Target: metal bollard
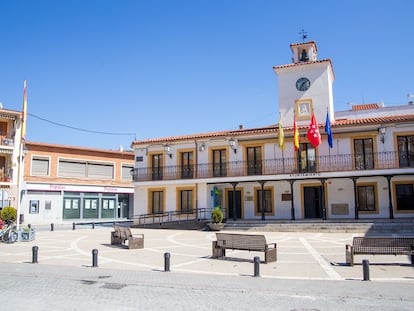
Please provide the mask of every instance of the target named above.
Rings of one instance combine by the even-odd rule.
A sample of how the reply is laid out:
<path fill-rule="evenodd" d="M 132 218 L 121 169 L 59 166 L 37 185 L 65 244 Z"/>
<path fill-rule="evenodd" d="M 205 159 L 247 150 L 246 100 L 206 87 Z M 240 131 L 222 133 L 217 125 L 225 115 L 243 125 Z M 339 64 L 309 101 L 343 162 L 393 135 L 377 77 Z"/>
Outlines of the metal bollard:
<path fill-rule="evenodd" d="M 93 249 L 92 252 L 92 267 L 98 267 L 98 249 Z"/>
<path fill-rule="evenodd" d="M 369 262 L 368 260 L 364 260 L 362 261 L 363 271 L 363 279 L 364 281 L 368 281 L 370 280 L 369 269 Z"/>
<path fill-rule="evenodd" d="M 95 222 L 92 222 L 92 229 L 95 229 Z"/>
<path fill-rule="evenodd" d="M 72 230 L 75 230 L 76 225 L 74 221 L 72 225 Z"/>
<path fill-rule="evenodd" d="M 170 270 L 170 253 L 166 252 L 168 253 L 164 253 L 164 270 L 165 272 L 169 272 Z"/>
<path fill-rule="evenodd" d="M 50 226 L 51 226 L 51 231 L 54 231 L 54 224 L 52 222 Z"/>
<path fill-rule="evenodd" d="M 32 249 L 32 263 L 38 263 L 38 246 L 33 246 Z"/>
<path fill-rule="evenodd" d="M 255 258 L 254 256 L 254 277 L 259 277 L 260 275 L 259 266 L 260 268 L 260 257 L 256 256 Z"/>

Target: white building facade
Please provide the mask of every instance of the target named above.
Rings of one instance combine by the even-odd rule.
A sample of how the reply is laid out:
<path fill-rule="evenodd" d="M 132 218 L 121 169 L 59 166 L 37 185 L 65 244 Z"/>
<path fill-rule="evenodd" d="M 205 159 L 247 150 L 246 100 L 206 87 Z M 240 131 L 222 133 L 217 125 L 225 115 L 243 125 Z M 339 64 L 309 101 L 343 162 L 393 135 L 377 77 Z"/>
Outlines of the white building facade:
<path fill-rule="evenodd" d="M 273 67 L 278 79 L 279 110 L 283 128 L 274 125 L 258 128 L 185 135 L 180 137 L 155 138 L 131 143 L 135 153 L 134 176 L 134 215 L 139 215 L 139 221 L 170 220 L 189 216 L 204 217 L 199 213 L 217 206 L 224 208 L 226 219 L 271 220 L 326 219 L 334 220 L 412 217 L 414 212 L 414 150 L 414 105 L 409 104 L 389 107 L 379 104 L 354 105 L 350 110 L 335 112 L 332 86 L 335 78 L 331 59 L 318 60 L 316 42 L 291 43 L 292 63 Z M 316 128 L 322 137 L 316 147 L 307 134 L 313 117 L 317 120 Z M 329 120 L 331 131 L 329 135 L 325 131 L 326 120 Z M 332 137 L 332 147 L 328 142 L 328 136 Z M 295 148 L 295 134 L 299 136 Z"/>

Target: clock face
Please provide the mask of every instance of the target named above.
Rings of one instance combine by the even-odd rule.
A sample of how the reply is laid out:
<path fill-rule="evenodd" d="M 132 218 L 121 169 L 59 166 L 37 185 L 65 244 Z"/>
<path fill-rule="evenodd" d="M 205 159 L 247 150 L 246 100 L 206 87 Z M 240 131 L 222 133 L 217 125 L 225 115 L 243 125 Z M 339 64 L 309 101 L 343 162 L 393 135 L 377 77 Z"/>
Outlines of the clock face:
<path fill-rule="evenodd" d="M 310 80 L 304 77 L 300 77 L 296 82 L 296 87 L 298 91 L 305 91 L 309 89 L 310 85 Z"/>

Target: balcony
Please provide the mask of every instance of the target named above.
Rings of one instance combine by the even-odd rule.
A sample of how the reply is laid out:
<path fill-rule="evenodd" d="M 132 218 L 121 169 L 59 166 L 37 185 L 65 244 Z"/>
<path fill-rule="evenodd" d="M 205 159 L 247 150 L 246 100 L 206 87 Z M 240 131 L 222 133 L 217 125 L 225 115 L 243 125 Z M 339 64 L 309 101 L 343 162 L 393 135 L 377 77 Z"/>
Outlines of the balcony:
<path fill-rule="evenodd" d="M 349 154 L 320 156 L 310 159 L 303 160 L 296 158 L 270 159 L 252 162 L 250 161 L 237 161 L 221 163 L 209 163 L 185 166 L 170 166 L 151 168 L 134 168 L 133 177 L 134 182 L 140 182 L 158 180 L 202 179 L 209 178 L 232 177 L 272 175 L 292 174 L 319 173 L 370 170 L 377 170 L 407 168 L 414 168 L 414 158 L 412 159 L 408 156 L 403 156 L 397 152 L 382 152 L 367 156 L 361 157 L 361 154 Z"/>

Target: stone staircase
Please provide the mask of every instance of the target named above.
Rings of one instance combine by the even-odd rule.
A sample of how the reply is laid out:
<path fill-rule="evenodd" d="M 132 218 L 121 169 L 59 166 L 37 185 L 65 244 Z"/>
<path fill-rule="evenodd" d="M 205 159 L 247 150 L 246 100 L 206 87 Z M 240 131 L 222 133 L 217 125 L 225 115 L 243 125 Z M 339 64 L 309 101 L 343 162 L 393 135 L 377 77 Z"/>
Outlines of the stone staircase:
<path fill-rule="evenodd" d="M 253 220 L 228 220 L 225 226 L 225 230 L 240 230 L 263 231 L 292 232 L 347 232 L 364 233 L 368 235 L 395 234 L 414 235 L 414 218 L 403 218 L 405 219 L 382 220 L 342 220 L 338 221 L 328 220 L 307 220 L 285 221 L 274 221 L 270 220 L 265 222 Z"/>
<path fill-rule="evenodd" d="M 224 230 L 258 231 L 283 232 L 348 232 L 363 233 L 369 235 L 388 235 L 393 234 L 406 235 L 410 235 L 414 236 L 414 218 L 400 218 L 391 220 L 387 219 L 375 220 L 374 219 L 354 220 L 300 220 L 291 221 L 287 220 L 268 220 L 264 221 L 258 220 L 227 220 L 225 224 Z M 207 224 L 209 220 L 188 220 L 186 221 L 181 221 L 141 225 L 135 225 L 132 227 L 141 228 L 169 229 L 184 230 L 209 230 Z"/>

